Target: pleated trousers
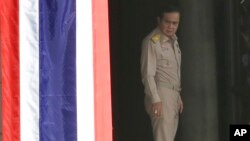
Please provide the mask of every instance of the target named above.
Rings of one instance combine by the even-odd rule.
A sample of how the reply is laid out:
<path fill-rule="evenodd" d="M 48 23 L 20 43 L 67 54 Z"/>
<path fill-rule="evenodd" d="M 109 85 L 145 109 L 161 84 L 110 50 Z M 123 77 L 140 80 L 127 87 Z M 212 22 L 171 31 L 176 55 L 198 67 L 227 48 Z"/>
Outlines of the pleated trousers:
<path fill-rule="evenodd" d="M 150 117 L 152 126 L 153 132 L 154 141 L 174 141 L 178 126 L 179 118 L 179 107 L 180 93 L 177 91 L 164 87 L 158 87 L 158 93 L 161 99 L 163 111 L 161 117 L 155 117 L 153 112 L 152 109 L 152 102 L 151 102 L 149 97 L 145 96 L 145 106 L 146 110 Z"/>

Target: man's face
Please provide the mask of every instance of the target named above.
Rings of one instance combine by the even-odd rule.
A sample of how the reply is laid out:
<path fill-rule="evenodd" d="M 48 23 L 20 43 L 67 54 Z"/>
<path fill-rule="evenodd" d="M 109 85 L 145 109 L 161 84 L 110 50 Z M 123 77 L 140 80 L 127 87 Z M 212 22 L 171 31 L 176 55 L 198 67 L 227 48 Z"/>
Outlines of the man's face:
<path fill-rule="evenodd" d="M 158 24 L 160 29 L 163 33 L 165 36 L 166 34 L 166 36 L 171 38 L 174 34 L 175 35 L 176 32 L 178 28 L 180 16 L 180 13 L 178 12 L 173 12 L 169 13 L 164 13 L 163 17 L 161 18 L 162 19 L 158 18 Z"/>

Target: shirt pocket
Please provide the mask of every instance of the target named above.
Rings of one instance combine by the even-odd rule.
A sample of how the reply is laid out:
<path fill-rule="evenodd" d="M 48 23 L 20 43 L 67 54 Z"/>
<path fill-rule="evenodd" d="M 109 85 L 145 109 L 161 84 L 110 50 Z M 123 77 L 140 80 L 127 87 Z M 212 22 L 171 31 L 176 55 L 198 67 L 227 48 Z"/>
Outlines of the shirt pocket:
<path fill-rule="evenodd" d="M 166 55 L 161 55 L 161 57 L 157 60 L 157 64 L 158 68 L 167 68 L 171 67 L 171 63 L 170 56 L 169 56 L 165 54 Z"/>
<path fill-rule="evenodd" d="M 159 60 L 158 61 L 158 67 L 163 68 L 169 67 L 169 60 L 167 59 L 161 59 Z"/>

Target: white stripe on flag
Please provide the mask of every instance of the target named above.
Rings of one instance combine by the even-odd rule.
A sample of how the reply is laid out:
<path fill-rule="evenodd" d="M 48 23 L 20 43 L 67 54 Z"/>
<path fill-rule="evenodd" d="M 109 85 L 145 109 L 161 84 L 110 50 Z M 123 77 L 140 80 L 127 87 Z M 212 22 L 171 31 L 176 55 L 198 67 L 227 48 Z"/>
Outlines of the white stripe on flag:
<path fill-rule="evenodd" d="M 76 48 L 77 76 L 77 129 L 78 141 L 94 141 L 95 139 L 94 134 L 95 136 L 94 129 L 94 96 L 93 65 L 93 46 L 92 13 L 92 0 L 76 0 L 76 35 L 77 35 L 76 39 L 77 41 Z"/>
<path fill-rule="evenodd" d="M 39 10 L 38 6 L 39 2 L 38 0 L 19 0 L 20 10 L 19 9 L 20 25 L 19 31 L 20 39 L 20 97 L 20 113 L 21 119 L 20 126 L 21 132 L 20 130 L 21 141 L 39 141 L 39 26 Z"/>

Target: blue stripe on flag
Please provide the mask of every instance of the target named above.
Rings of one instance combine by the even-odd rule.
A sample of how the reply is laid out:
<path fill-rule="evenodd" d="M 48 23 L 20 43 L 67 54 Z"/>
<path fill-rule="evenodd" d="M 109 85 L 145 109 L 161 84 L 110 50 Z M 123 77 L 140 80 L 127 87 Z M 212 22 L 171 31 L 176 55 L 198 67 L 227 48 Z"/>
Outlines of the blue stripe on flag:
<path fill-rule="evenodd" d="M 39 27 L 40 33 L 40 124 L 40 141 L 77 141 L 76 116 L 76 30 L 76 4 L 75 0 L 62 0 L 58 1 L 54 0 L 42 0 L 39 7 L 40 9 L 40 23 Z"/>

